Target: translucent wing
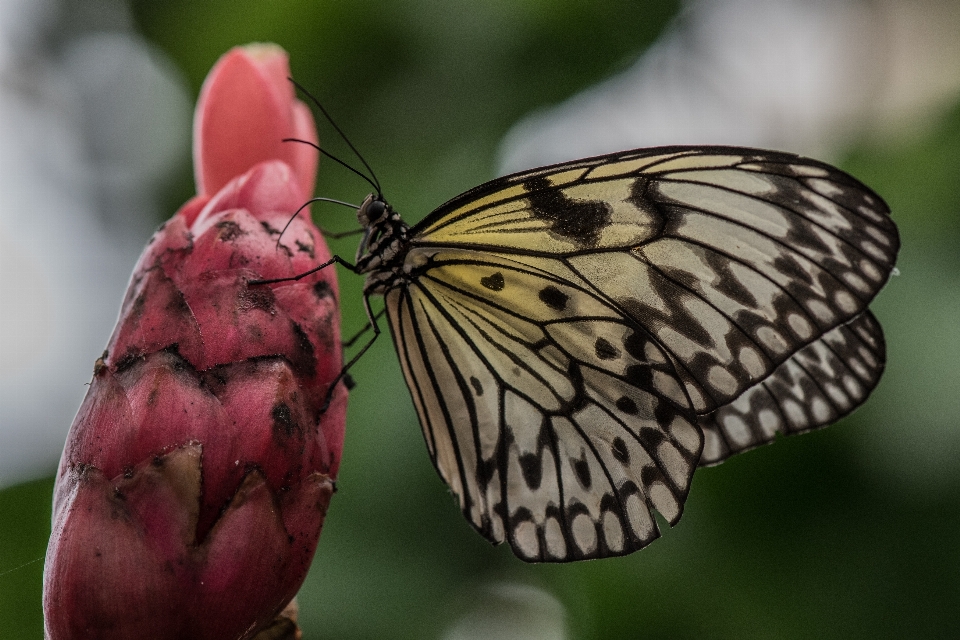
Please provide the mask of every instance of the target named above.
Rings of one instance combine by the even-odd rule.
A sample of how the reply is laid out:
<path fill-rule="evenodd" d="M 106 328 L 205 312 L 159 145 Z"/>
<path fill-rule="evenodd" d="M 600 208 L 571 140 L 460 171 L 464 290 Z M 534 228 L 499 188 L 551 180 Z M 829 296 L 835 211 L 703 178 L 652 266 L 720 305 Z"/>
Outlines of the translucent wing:
<path fill-rule="evenodd" d="M 733 454 L 748 450 L 771 441 L 779 434 L 786 435 L 804 432 L 831 424 L 852 411 L 864 401 L 879 381 L 885 362 L 885 347 L 881 326 L 868 310 L 850 322 L 834 329 L 796 353 L 769 376 L 744 392 L 740 397 L 698 421 L 706 439 L 699 465 L 717 464 Z"/>
<path fill-rule="evenodd" d="M 434 463 L 459 499 L 464 514 L 490 541 L 508 541 L 521 559 L 558 561 L 626 554 L 658 536 L 653 509 L 672 523 L 679 518 L 695 465 L 712 464 L 783 434 L 820 427 L 858 407 L 879 379 L 884 359 L 882 332 L 866 307 L 889 277 L 900 242 L 883 200 L 853 178 L 827 165 L 793 155 L 745 149 L 676 147 L 634 151 L 558 165 L 494 180 L 450 201 L 411 230 L 401 272 L 385 296 L 391 327 Z"/>
<path fill-rule="evenodd" d="M 627 554 L 646 545 L 659 535 L 652 508 L 673 524 L 679 518 L 703 441 L 689 400 L 669 358 L 645 330 L 601 297 L 569 280 L 526 265 L 508 256 L 459 250 L 436 251 L 408 287 L 393 289 L 386 296 L 388 315 L 397 350 L 418 411 L 428 448 L 439 473 L 458 497 L 463 513 L 484 536 L 496 543 L 508 540 L 517 556 L 529 561 L 559 561 Z"/>
<path fill-rule="evenodd" d="M 570 272 L 654 337 L 671 357 L 698 414 L 708 414 L 727 404 L 764 379 L 801 348 L 862 313 L 887 279 L 900 243 L 885 203 L 861 183 L 828 165 L 789 154 L 727 147 L 677 147 L 641 150 L 573 162 L 505 177 L 480 186 L 444 205 L 413 229 L 412 245 L 427 254 L 431 248 L 457 247 L 550 259 L 561 278 Z M 425 259 L 414 250 L 412 260 Z"/>

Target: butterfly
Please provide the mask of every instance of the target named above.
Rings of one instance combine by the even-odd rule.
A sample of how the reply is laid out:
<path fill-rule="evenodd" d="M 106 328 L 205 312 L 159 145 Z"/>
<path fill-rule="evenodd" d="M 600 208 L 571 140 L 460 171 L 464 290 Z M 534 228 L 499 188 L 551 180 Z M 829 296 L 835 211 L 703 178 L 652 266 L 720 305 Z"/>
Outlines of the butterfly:
<path fill-rule="evenodd" d="M 628 151 L 539 168 L 495 179 L 450 200 L 410 228 L 378 192 L 367 197 L 356 213 L 364 233 L 353 265 L 335 258 L 366 278 L 363 297 L 370 318 L 370 296 L 382 296 L 391 333 L 433 463 L 473 527 L 494 544 L 506 541 L 522 560 L 555 562 L 623 555 L 641 549 L 660 535 L 654 510 L 673 526 L 680 518 L 694 470 L 773 440 L 777 435 L 803 432 L 833 423 L 865 401 L 882 374 L 886 355 L 881 327 L 867 307 L 893 271 L 900 240 L 885 201 L 857 180 L 827 164 L 786 153 L 731 147 L 664 147 Z"/>

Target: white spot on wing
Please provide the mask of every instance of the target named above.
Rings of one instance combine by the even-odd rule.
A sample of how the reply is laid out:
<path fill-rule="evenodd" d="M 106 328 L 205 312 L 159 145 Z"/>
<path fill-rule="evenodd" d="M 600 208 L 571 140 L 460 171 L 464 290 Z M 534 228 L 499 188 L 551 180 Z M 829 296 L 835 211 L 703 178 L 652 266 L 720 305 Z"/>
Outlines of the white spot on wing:
<path fill-rule="evenodd" d="M 593 521 L 588 515 L 580 513 L 576 516 L 571 525 L 571 531 L 574 541 L 583 554 L 591 554 L 597 549 L 597 542 L 596 529 Z"/>
<path fill-rule="evenodd" d="M 602 523 L 604 539 L 608 547 L 612 552 L 617 553 L 623 550 L 625 540 L 622 527 L 619 518 L 612 511 L 607 511 L 603 516 Z"/>

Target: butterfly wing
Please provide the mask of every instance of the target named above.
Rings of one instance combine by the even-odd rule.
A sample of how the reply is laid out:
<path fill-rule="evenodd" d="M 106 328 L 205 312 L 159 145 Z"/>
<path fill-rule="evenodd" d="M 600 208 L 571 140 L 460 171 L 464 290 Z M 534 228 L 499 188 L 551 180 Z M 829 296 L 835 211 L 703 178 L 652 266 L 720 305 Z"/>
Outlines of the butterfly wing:
<path fill-rule="evenodd" d="M 798 434 L 831 424 L 852 411 L 864 401 L 879 381 L 885 362 L 885 345 L 880 325 L 868 309 L 851 321 L 828 332 L 819 339 L 801 349 L 768 376 L 745 391 L 734 401 L 699 419 L 699 425 L 704 433 L 705 443 L 700 462 L 701 466 L 717 464 L 733 454 L 748 450 L 771 441 L 779 434 Z"/>
<path fill-rule="evenodd" d="M 508 540 L 518 556 L 527 560 L 562 560 L 627 554 L 657 537 L 654 509 L 672 523 L 679 517 L 693 469 L 786 433 L 820 427 L 858 406 L 876 383 L 883 363 L 882 334 L 866 307 L 889 277 L 899 244 L 884 201 L 854 179 L 827 165 L 793 155 L 745 149 L 676 147 L 633 151 L 557 165 L 494 180 L 448 202 L 414 228 L 405 264 L 410 281 L 386 294 L 392 333 L 436 467 L 457 495 L 466 517 L 493 542 Z"/>
<path fill-rule="evenodd" d="M 697 412 L 705 415 L 732 401 L 808 344 L 860 314 L 888 279 L 900 242 L 885 203 L 864 185 L 834 167 L 790 154 L 725 147 L 676 147 L 633 151 L 563 164 L 510 176 L 487 183 L 447 203 L 414 228 L 414 247 L 453 247 L 554 258 L 654 335 L 675 363 Z"/>
<path fill-rule="evenodd" d="M 659 535 L 652 508 L 673 524 L 679 517 L 703 443 L 694 411 L 669 358 L 646 331 L 601 297 L 576 283 L 574 273 L 563 278 L 503 255 L 453 249 L 431 252 L 429 264 L 410 285 L 387 292 L 386 306 L 397 349 L 435 466 L 459 499 L 463 513 L 484 536 L 496 543 L 508 540 L 517 556 L 529 561 L 561 561 L 627 554 L 646 545 Z"/>

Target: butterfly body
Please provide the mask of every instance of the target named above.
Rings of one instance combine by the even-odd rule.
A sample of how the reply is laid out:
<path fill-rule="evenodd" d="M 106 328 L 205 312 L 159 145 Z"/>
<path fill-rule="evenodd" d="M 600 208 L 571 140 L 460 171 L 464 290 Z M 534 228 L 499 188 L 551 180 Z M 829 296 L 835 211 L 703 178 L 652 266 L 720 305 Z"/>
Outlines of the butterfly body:
<path fill-rule="evenodd" d="M 776 436 L 824 426 L 859 406 L 875 385 L 883 368 L 883 334 L 866 306 L 888 278 L 899 245 L 884 201 L 851 177 L 822 163 L 783 153 L 724 147 L 676 147 L 630 151 L 551 166 L 493 180 L 449 201 L 411 228 L 377 195 L 368 196 L 357 213 L 364 232 L 354 270 L 366 274 L 365 295 L 382 295 L 396 348 L 435 465 L 473 526 L 494 543 L 508 541 L 518 556 L 529 561 L 557 561 L 623 555 L 645 546 L 659 535 L 654 510 L 672 524 L 679 519 L 694 469 L 770 441 Z"/>

